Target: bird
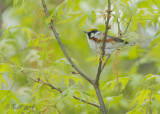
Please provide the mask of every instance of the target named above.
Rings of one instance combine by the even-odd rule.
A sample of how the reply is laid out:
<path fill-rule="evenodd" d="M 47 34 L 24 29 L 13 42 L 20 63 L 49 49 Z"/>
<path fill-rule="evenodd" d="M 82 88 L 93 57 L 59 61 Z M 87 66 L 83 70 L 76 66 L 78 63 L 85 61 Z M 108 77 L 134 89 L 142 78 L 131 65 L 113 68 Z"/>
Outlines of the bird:
<path fill-rule="evenodd" d="M 104 34 L 100 31 L 96 29 L 89 29 L 88 31 L 84 31 L 82 32 L 86 33 L 88 41 L 89 44 L 91 49 L 94 51 L 98 52 L 100 55 L 102 51 L 101 52 L 101 48 L 103 40 Z M 126 45 L 133 46 L 134 44 L 119 38 L 120 37 L 116 37 L 108 35 L 107 36 L 106 41 L 104 42 L 106 42 L 104 50 L 104 56 L 108 56 L 109 55 L 116 50 L 118 50 L 122 47 Z"/>

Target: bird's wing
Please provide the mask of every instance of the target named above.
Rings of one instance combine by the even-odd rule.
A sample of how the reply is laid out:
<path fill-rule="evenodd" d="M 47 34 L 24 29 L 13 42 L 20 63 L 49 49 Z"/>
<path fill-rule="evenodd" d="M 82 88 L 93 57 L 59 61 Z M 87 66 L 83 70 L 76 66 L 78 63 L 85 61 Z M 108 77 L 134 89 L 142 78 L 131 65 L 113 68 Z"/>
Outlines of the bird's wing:
<path fill-rule="evenodd" d="M 116 37 L 108 35 L 108 38 L 110 38 L 114 40 L 116 42 L 120 42 L 125 44 L 129 44 L 129 42 L 125 41 L 124 40 L 119 38 L 120 37 Z"/>

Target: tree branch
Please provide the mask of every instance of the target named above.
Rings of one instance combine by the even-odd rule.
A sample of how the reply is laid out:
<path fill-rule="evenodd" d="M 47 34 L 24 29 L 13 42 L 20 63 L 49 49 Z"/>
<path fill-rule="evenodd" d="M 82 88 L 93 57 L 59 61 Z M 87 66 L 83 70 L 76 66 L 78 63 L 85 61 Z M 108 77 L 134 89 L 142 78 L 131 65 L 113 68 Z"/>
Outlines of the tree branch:
<path fill-rule="evenodd" d="M 103 65 L 102 66 L 101 71 L 102 71 L 108 61 L 110 57 L 110 56 L 109 54 L 105 61 Z"/>
<path fill-rule="evenodd" d="M 53 20 L 51 19 L 50 25 L 53 32 L 55 36 L 55 37 L 57 40 L 61 49 L 63 52 L 65 56 L 72 66 L 82 77 L 92 84 L 93 84 L 93 80 L 86 74 L 78 68 L 76 64 L 74 63 L 69 55 L 63 45 L 55 28 L 53 24 Z M 50 16 L 48 12 L 48 10 L 45 3 L 45 0 L 41 0 L 44 10 L 48 18 Z"/>
<path fill-rule="evenodd" d="M 52 88 L 53 89 L 54 89 L 60 92 L 60 93 L 64 93 L 63 92 L 61 89 L 54 86 L 50 83 L 49 82 L 45 82 L 39 78 L 37 80 L 31 77 L 26 75 L 26 74 L 23 70 L 19 71 L 25 76 L 35 82 L 44 84 Z M 75 96 L 73 96 L 73 98 L 83 102 L 89 104 L 98 108 L 100 108 L 100 106 L 91 102 L 88 102 Z M 6 57 L 1 53 L 0 54 L 7 62 L 16 67 L 19 67 L 15 65 L 17 64 L 15 64 Z"/>
<path fill-rule="evenodd" d="M 64 93 L 63 92 L 61 89 L 54 86 L 50 83 L 42 81 L 43 80 L 38 79 L 38 80 L 32 78 L 28 76 L 27 77 L 29 78 L 35 82 L 44 84 L 52 88 L 53 89 L 54 89 L 60 92 L 60 93 Z M 83 102 L 89 104 L 98 108 L 100 108 L 100 106 L 91 102 L 88 102 L 75 96 L 73 96 L 73 98 Z M 23 71 L 22 73 L 26 76 L 25 73 Z"/>
<path fill-rule="evenodd" d="M 127 31 L 132 19 L 133 15 L 134 14 L 132 14 L 129 20 L 126 28 L 123 34 L 124 35 Z"/>
<path fill-rule="evenodd" d="M 109 28 L 108 25 L 109 27 L 109 22 L 111 15 L 110 16 L 111 10 L 111 5 L 110 0 L 108 0 L 108 8 L 107 13 L 108 13 L 106 25 L 105 32 L 103 40 L 102 51 L 101 56 L 99 60 L 99 65 L 98 70 L 95 81 L 95 84 L 98 84 L 101 72 L 102 72 L 102 60 L 105 54 L 104 52 L 105 50 L 104 49 L 106 45 L 105 41 L 106 43 L 106 41 Z"/>
<path fill-rule="evenodd" d="M 99 65 L 95 81 L 94 85 L 93 85 L 96 92 L 96 94 L 98 98 L 100 105 L 100 107 L 102 114 L 107 114 L 106 108 L 104 103 L 103 98 L 100 91 L 99 85 L 99 81 L 101 73 L 104 67 L 110 57 L 110 55 L 108 55 L 108 56 L 104 64 L 104 65 L 102 65 L 102 61 L 105 55 L 105 51 L 106 41 L 109 28 L 110 30 L 109 23 L 109 22 L 111 15 L 110 16 L 111 10 L 111 5 L 110 0 L 108 0 L 108 10 L 106 11 L 108 14 L 107 19 L 107 23 L 105 19 L 106 24 L 105 22 L 106 25 L 105 32 L 103 40 L 103 43 L 101 48 L 102 52 L 99 59 Z"/>

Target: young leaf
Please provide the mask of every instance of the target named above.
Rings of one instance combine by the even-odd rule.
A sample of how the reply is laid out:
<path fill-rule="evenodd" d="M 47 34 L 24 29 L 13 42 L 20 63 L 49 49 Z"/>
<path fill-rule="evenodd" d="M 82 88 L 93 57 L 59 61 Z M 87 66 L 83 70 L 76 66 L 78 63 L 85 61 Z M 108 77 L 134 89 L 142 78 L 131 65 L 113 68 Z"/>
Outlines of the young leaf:
<path fill-rule="evenodd" d="M 123 96 L 121 93 L 119 96 L 113 97 L 108 97 L 104 100 L 107 100 L 104 102 L 107 102 L 109 106 L 108 109 L 113 105 L 118 103 L 122 100 Z"/>
<path fill-rule="evenodd" d="M 120 91 L 124 90 L 126 86 L 129 81 L 129 78 L 127 77 L 122 77 L 121 79 L 120 77 L 118 83 L 121 84 Z M 117 84 L 117 80 L 113 80 L 109 81 L 106 85 L 108 86 L 106 87 L 110 87 L 108 88 L 112 90 L 115 88 L 116 88 Z"/>

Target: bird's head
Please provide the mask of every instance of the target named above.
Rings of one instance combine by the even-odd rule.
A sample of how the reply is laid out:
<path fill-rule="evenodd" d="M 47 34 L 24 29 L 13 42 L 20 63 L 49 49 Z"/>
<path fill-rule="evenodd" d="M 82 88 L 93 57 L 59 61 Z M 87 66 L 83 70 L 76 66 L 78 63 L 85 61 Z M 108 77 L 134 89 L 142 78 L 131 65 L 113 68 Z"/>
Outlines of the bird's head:
<path fill-rule="evenodd" d="M 92 29 L 87 30 L 89 31 L 84 31 L 82 32 L 86 33 L 88 38 L 94 37 L 98 34 L 96 33 L 102 33 L 96 29 L 92 28 Z"/>

